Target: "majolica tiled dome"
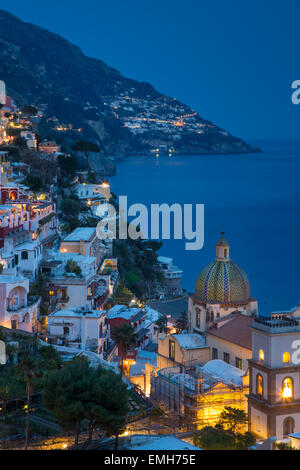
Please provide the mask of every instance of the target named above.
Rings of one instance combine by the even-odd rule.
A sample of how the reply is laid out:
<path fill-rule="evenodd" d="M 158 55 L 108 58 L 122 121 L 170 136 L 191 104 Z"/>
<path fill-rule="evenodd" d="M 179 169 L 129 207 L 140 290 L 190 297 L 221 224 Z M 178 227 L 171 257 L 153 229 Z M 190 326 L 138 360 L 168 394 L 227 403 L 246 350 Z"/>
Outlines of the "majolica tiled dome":
<path fill-rule="evenodd" d="M 250 293 L 250 287 L 248 278 L 245 272 L 235 263 L 229 260 L 229 244 L 223 237 L 217 244 L 217 256 L 216 260 L 210 263 L 203 269 L 198 278 L 195 290 L 195 296 L 201 301 L 207 303 L 229 304 L 236 303 L 244 303 L 249 301 Z"/>

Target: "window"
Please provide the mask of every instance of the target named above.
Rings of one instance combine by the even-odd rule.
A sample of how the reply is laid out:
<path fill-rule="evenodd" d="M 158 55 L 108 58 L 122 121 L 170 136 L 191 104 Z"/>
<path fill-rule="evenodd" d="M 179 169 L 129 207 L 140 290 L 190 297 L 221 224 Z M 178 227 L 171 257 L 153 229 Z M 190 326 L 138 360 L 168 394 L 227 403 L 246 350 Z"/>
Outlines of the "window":
<path fill-rule="evenodd" d="M 68 335 L 69 333 L 69 327 L 63 327 L 63 333 L 64 335 Z"/>
<path fill-rule="evenodd" d="M 13 329 L 17 329 L 17 320 L 11 320 L 11 328 Z"/>
<path fill-rule="evenodd" d="M 293 396 L 293 380 L 289 377 L 288 377 L 284 379 L 282 383 L 282 397 L 285 399 L 294 397 Z"/>
<path fill-rule="evenodd" d="M 261 419 L 259 415 L 257 415 L 256 418 L 256 428 L 257 432 L 261 432 Z"/>
<path fill-rule="evenodd" d="M 289 364 L 290 362 L 290 354 L 289 352 L 285 352 L 283 355 L 283 363 L 285 364 Z"/>
<path fill-rule="evenodd" d="M 196 308 L 196 327 L 200 328 L 201 322 L 201 312 L 199 308 Z"/>
<path fill-rule="evenodd" d="M 228 363 L 229 365 L 230 361 L 230 354 L 226 352 L 225 351 L 223 356 L 224 358 L 224 362 Z"/>
<path fill-rule="evenodd" d="M 294 433 L 295 423 L 293 418 L 291 417 L 286 417 L 283 423 L 283 435 L 284 437 L 288 437 L 288 435 Z"/>
<path fill-rule="evenodd" d="M 242 359 L 237 357 L 236 356 L 235 363 L 236 367 L 240 369 L 242 369 Z"/>
<path fill-rule="evenodd" d="M 260 361 L 264 361 L 264 352 L 261 348 L 261 350 L 259 350 L 259 359 Z"/>
<path fill-rule="evenodd" d="M 175 359 L 175 342 L 171 340 L 169 342 L 169 358 L 173 360 Z"/>
<path fill-rule="evenodd" d="M 227 258 L 227 249 L 224 249 L 224 258 Z"/>
<path fill-rule="evenodd" d="M 263 379 L 261 375 L 259 374 L 257 374 L 256 379 L 256 394 L 262 397 L 263 395 Z"/>
<path fill-rule="evenodd" d="M 218 359 L 218 349 L 216 348 L 212 348 L 212 359 L 214 360 Z"/>
<path fill-rule="evenodd" d="M 27 260 L 28 258 L 28 252 L 26 251 L 22 251 L 21 255 L 21 259 L 23 260 Z"/>

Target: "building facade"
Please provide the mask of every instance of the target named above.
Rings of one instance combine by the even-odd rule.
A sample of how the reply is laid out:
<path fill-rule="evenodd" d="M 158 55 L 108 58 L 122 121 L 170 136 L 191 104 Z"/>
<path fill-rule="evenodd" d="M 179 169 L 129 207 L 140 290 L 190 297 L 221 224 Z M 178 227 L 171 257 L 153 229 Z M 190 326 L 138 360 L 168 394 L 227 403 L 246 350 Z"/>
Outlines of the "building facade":
<path fill-rule="evenodd" d="M 266 439 L 275 435 L 279 439 L 300 431 L 300 365 L 296 351 L 299 346 L 300 320 L 278 315 L 271 318 L 256 318 L 252 325 L 252 358 L 249 362 L 250 386 L 250 393 L 248 399 L 248 406 L 251 425 L 251 430 L 260 437 Z"/>

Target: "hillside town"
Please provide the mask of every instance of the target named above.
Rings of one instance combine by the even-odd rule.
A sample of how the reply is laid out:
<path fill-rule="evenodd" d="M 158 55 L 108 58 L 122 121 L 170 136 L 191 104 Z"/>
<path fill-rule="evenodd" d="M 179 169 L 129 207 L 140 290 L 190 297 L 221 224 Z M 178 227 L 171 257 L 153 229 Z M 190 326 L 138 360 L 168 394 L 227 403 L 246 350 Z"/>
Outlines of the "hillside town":
<path fill-rule="evenodd" d="M 6 84 L 0 80 L 0 342 L 6 348 L 0 359 L 0 448 L 5 449 L 57 449 L 82 448 L 150 450 L 199 450 L 209 448 L 209 436 L 225 443 L 223 448 L 248 449 L 300 448 L 300 365 L 293 361 L 293 343 L 300 333 L 300 307 L 270 313 L 269 317 L 259 316 L 259 300 L 252 296 L 247 275 L 231 258 L 231 247 L 223 232 L 216 242 L 216 252 L 211 254 L 212 261 L 200 271 L 193 293 L 184 292 L 181 282 L 184 272 L 173 263 L 173 258 L 158 255 L 159 245 L 135 244 L 126 240 L 123 245 L 111 239 L 99 240 L 95 226 L 107 213 L 106 203 L 117 203 L 108 179 L 95 174 L 89 167 L 90 145 L 77 145 L 85 156 L 79 165 L 75 151 L 64 149 L 64 142 L 41 138 L 37 125 L 43 111 L 30 104 L 20 109 L 6 93 Z M 188 126 L 190 131 L 201 133 L 204 125 L 197 122 L 182 109 L 174 109 L 174 122 L 152 120 L 152 113 L 164 103 L 158 102 L 138 119 L 130 119 L 131 106 L 141 106 L 136 100 L 123 95 L 119 100 L 105 102 L 132 132 L 144 132 L 145 123 L 153 122 L 153 130 L 174 128 L 172 139 L 179 138 L 181 127 Z M 77 390 L 93 390 L 91 397 L 83 399 Z M 43 365 L 43 373 L 34 368 L 35 360 Z M 55 127 L 63 133 L 66 124 L 58 122 Z M 68 404 L 77 403 L 67 417 Z M 117 397 L 113 406 L 108 403 L 110 397 Z M 99 378 L 103 386 L 92 388 Z M 95 407 L 84 405 L 89 400 Z"/>

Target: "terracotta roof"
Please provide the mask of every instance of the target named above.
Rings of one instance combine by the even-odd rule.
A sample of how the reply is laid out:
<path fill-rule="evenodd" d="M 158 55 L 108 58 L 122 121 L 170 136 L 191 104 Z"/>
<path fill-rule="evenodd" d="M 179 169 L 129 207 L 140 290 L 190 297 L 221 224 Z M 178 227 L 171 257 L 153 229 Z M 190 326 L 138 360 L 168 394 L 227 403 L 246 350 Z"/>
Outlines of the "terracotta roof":
<path fill-rule="evenodd" d="M 244 315 L 240 313 L 236 312 L 231 314 L 226 317 L 221 318 L 214 326 L 207 330 L 207 334 L 209 334 L 220 338 L 250 350 L 252 350 L 252 334 L 250 326 L 254 320 L 254 318 Z"/>

